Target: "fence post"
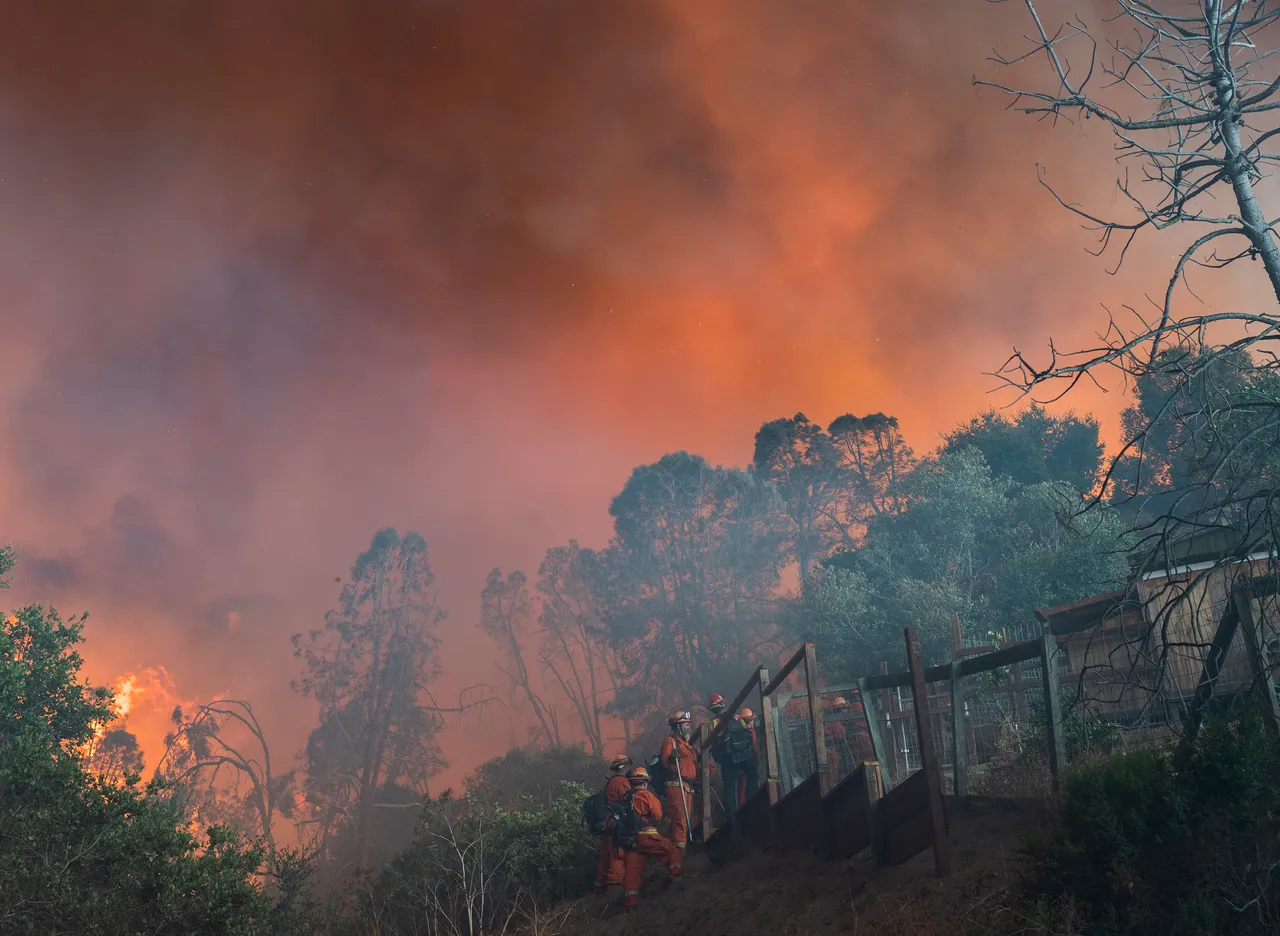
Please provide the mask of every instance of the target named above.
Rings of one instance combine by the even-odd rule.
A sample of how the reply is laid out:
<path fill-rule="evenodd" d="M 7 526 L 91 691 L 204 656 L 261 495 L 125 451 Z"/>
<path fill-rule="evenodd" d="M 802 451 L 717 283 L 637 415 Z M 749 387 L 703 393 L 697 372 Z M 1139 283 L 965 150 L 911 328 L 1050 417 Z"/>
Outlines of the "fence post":
<path fill-rule="evenodd" d="M 1246 645 L 1254 675 L 1254 689 L 1262 694 L 1262 701 L 1267 720 L 1273 731 L 1280 731 L 1280 701 L 1272 684 L 1271 669 L 1268 663 L 1263 635 L 1253 613 L 1251 584 L 1246 586 L 1238 586 L 1232 590 L 1232 600 L 1246 639 Z"/>
<path fill-rule="evenodd" d="M 918 634 L 915 627 L 906 627 L 905 632 L 910 674 L 912 679 L 913 704 L 918 732 L 921 764 L 928 790 L 932 826 L 936 873 L 939 878 L 949 876 L 951 872 L 950 854 L 941 789 L 940 769 L 934 749 L 927 691 Z"/>
<path fill-rule="evenodd" d="M 961 657 L 957 654 L 951 662 L 951 685 L 952 747 L 954 790 L 956 797 L 967 797 L 967 737 L 965 731 L 965 677 L 961 675 Z"/>
<path fill-rule="evenodd" d="M 863 765 L 866 772 L 867 814 L 873 866 L 879 867 L 885 863 L 885 850 L 882 830 L 880 826 L 880 808 L 879 803 L 884 794 L 885 786 L 881 772 L 882 764 Z M 875 771 L 870 772 L 874 765 Z"/>
<path fill-rule="evenodd" d="M 1020 724 L 1026 722 L 1028 715 L 1026 701 L 1026 685 L 1023 678 L 1023 665 L 1020 661 L 1010 666 L 1011 676 L 1011 690 L 1015 719 Z"/>
<path fill-rule="evenodd" d="M 813 643 L 807 642 L 804 646 L 804 662 L 806 686 L 808 693 L 810 716 L 812 727 L 815 767 L 819 777 L 819 786 L 822 797 L 831 790 L 831 772 L 826 756 L 823 708 L 817 676 L 815 647 Z"/>
<path fill-rule="evenodd" d="M 857 689 L 863 708 L 872 747 L 873 758 L 880 765 L 880 769 L 883 775 L 883 784 L 888 787 L 891 783 L 890 773 L 878 721 L 867 686 L 867 678 L 862 678 L 857 680 Z"/>
<path fill-rule="evenodd" d="M 760 734 L 764 749 L 765 786 L 767 791 L 769 840 L 771 844 L 776 840 L 774 807 L 779 799 L 780 776 L 777 743 L 772 705 L 772 698 L 763 691 L 769 682 L 769 674 L 766 667 L 762 666 L 758 668 L 758 677 L 761 693 L 759 717 L 761 728 Z"/>
<path fill-rule="evenodd" d="M 1046 626 L 1043 636 L 1040 655 L 1043 679 L 1043 690 L 1045 702 L 1046 735 L 1053 793 L 1060 792 L 1062 783 L 1062 774 L 1066 763 L 1065 740 L 1062 728 L 1062 716 L 1059 689 L 1059 677 L 1056 660 L 1057 643 L 1050 629 Z"/>

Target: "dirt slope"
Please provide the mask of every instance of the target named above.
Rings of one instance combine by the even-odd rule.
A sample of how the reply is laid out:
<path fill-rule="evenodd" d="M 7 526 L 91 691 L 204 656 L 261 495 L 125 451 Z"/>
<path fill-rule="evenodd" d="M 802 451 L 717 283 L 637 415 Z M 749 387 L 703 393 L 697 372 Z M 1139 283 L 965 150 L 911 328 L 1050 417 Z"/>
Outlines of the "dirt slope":
<path fill-rule="evenodd" d="M 1041 812 L 1035 805 L 976 800 L 951 814 L 950 831 L 954 875 L 941 881 L 934 876 L 933 853 L 928 849 L 898 867 L 873 870 L 868 852 L 844 863 L 824 861 L 812 855 L 776 855 L 749 849 L 714 866 L 706 855 L 692 855 L 685 866 L 689 873 L 682 883 L 667 885 L 658 869 L 651 868 L 636 913 L 620 914 L 620 898 L 590 898 L 574 904 L 560 932 L 566 936 L 659 936 L 746 936 L 750 934 L 857 934 L 874 932 L 879 936 L 958 932 L 954 914 L 1008 888 L 1023 864 L 1019 851 L 1027 833 L 1037 825 Z"/>

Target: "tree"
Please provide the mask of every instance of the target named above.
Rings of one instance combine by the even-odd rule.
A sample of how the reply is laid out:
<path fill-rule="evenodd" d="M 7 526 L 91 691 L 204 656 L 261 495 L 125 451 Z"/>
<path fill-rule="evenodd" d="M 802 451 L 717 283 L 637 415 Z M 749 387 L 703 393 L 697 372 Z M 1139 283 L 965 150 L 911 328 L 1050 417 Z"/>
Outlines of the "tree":
<path fill-rule="evenodd" d="M 426 797 L 428 779 L 442 764 L 436 739 L 443 710 L 431 700 L 429 685 L 438 672 L 435 629 L 445 614 L 435 603 L 425 538 L 414 532 L 401 537 L 393 528 L 376 533 L 369 548 L 357 558 L 336 609 L 326 614 L 325 628 L 294 636 L 295 655 L 305 660 L 305 675 L 294 683 L 295 690 L 320 703 L 320 723 L 310 736 L 306 750 L 308 798 L 320 826 L 322 843 L 336 826 L 349 825 L 359 844 L 359 864 L 367 867 L 372 858 L 374 819 L 382 793 L 390 784 L 401 784 Z"/>
<path fill-rule="evenodd" d="M 826 556 L 840 539 L 842 532 L 837 513 L 842 495 L 846 493 L 836 447 L 830 435 L 819 426 L 809 421 L 802 412 L 792 417 L 766 422 L 756 434 L 752 470 L 757 478 L 772 483 L 779 493 L 783 512 L 789 522 L 788 552 L 797 563 L 801 582 L 806 581 L 812 561 Z"/>
<path fill-rule="evenodd" d="M 1057 418 L 1040 406 L 1033 405 L 1012 418 L 995 410 L 987 411 L 946 435 L 941 452 L 952 453 L 969 446 L 976 448 L 995 475 L 1007 477 L 1021 485 L 1055 482 L 1065 483 L 1083 492 L 1091 492 L 1099 480 L 1104 450 L 1097 421 L 1092 416 L 1078 417 L 1071 413 Z"/>
<path fill-rule="evenodd" d="M 105 731 L 101 738 L 95 740 L 90 754 L 86 762 L 86 770 L 110 783 L 122 783 L 130 775 L 140 775 L 144 766 L 145 760 L 135 735 L 123 728 L 116 728 Z"/>
<path fill-rule="evenodd" d="M 973 448 L 923 461 L 903 482 L 904 507 L 899 514 L 873 518 L 859 550 L 833 558 L 816 578 L 802 605 L 803 636 L 820 641 L 826 656 L 851 677 L 870 674 L 881 660 L 901 661 L 903 627 L 918 626 L 926 654 L 936 661 L 950 658 L 952 617 L 959 617 L 963 636 L 971 643 L 986 644 L 992 631 L 1015 631 L 1026 623 L 1030 608 L 1074 601 L 1112 588 L 1124 577 L 1124 529 L 1114 512 L 1102 508 L 1081 517 L 1079 494 L 1063 484 L 1016 485 L 1010 478 L 994 476 Z"/>
<path fill-rule="evenodd" d="M 504 577 L 498 568 L 490 572 L 481 596 L 481 627 L 501 648 L 506 662 L 498 667 L 507 679 L 512 695 L 517 694 L 528 704 L 541 731 L 541 737 L 549 745 L 560 746 L 561 738 L 556 711 L 533 685 L 533 678 L 526 662 L 521 637 L 527 635 L 535 614 L 524 573 L 517 570 Z"/>
<path fill-rule="evenodd" d="M 64 622 L 54 609 L 30 605 L 17 610 L 4 619 L 0 632 L 0 747 L 22 734 L 38 735 L 43 743 L 71 748 L 88 744 L 96 727 L 105 726 L 114 716 L 111 705 L 112 695 L 108 689 L 91 687 L 77 678 L 83 662 L 75 647 L 81 642 L 87 614 Z"/>
<path fill-rule="evenodd" d="M 136 775 L 119 778 L 98 776 L 86 769 L 85 759 L 99 733 L 97 750 L 106 742 L 127 761 L 137 749 L 123 730 L 103 731 L 113 714 L 109 689 L 91 687 L 80 679 L 83 616 L 64 623 L 54 610 L 30 605 L 5 618 L 0 634 L 0 931 L 44 933 L 97 933 L 112 936 L 140 933 L 182 933 L 197 936 L 244 936 L 265 932 L 271 905 L 253 879 L 263 871 L 263 853 L 244 846 L 231 830 L 215 827 L 199 839 L 186 831 L 178 805 L 163 786 L 154 783 L 141 790 Z M 0 555 L 0 570 L 13 565 Z"/>
<path fill-rule="evenodd" d="M 247 833 L 262 839 L 270 856 L 275 854 L 274 819 L 277 813 L 286 818 L 292 818 L 295 770 L 279 774 L 273 771 L 269 744 L 251 705 L 244 700 L 219 699 L 197 706 L 188 717 L 179 706 L 172 714 L 176 730 L 166 737 L 166 748 L 156 772 L 215 811 L 219 800 L 230 800 L 236 807 L 247 808 L 251 823 L 231 821 Z"/>
<path fill-rule="evenodd" d="M 618 644 L 631 684 L 644 687 L 650 705 L 686 704 L 728 669 L 735 670 L 778 639 L 773 614 L 781 555 L 777 495 L 769 485 L 742 471 L 711 467 L 704 459 L 681 451 L 635 469 L 621 493 L 610 504 L 616 535 L 597 568 L 612 639 Z"/>
<path fill-rule="evenodd" d="M 1176 425 L 1213 424 L 1242 406 L 1274 423 L 1280 398 L 1262 395 L 1243 400 L 1211 393 L 1206 400 L 1199 385 L 1224 360 L 1228 371 L 1243 352 L 1254 351 L 1250 367 L 1273 370 L 1278 362 L 1272 347 L 1280 321 L 1274 306 L 1204 309 L 1183 315 L 1177 304 L 1190 269 L 1222 269 L 1244 258 L 1255 260 L 1273 295 L 1280 299 L 1280 247 L 1255 185 L 1280 155 L 1268 146 L 1278 132 L 1280 79 L 1273 78 L 1274 27 L 1280 20 L 1280 5 L 1270 1 L 1204 0 L 1180 4 L 1116 0 L 1112 34 L 1125 38 L 1106 43 L 1110 56 L 1098 56 L 1099 42 L 1081 19 L 1049 31 L 1031 0 L 1023 0 L 1036 33 L 1026 54 L 995 60 L 1007 66 L 1037 56 L 1048 65 L 1049 83 L 1040 91 L 973 79 L 1010 95 L 1014 109 L 1033 115 L 1097 120 L 1114 135 L 1119 160 L 1141 165 L 1142 190 L 1130 185 L 1127 173 L 1117 186 L 1129 216 L 1107 218 L 1074 205 L 1050 188 L 1051 195 L 1100 234 L 1099 254 L 1118 244 L 1117 269 L 1139 233 L 1160 231 L 1181 241 L 1154 312 L 1121 322 L 1113 315 L 1099 344 L 1063 353 L 1050 342 L 1047 362 L 1034 364 L 1016 348 L 999 373 L 1020 392 L 1061 394 L 1109 366 L 1163 400 L 1155 412 L 1147 399 L 1128 418 L 1126 444 L 1113 463 L 1122 485 L 1178 485 L 1161 471 L 1162 436 Z M 1210 519 L 1234 508 L 1234 500 L 1203 486 L 1207 476 L 1221 481 L 1221 473 L 1211 467 L 1200 476 L 1199 491 L 1183 493 L 1184 509 L 1163 517 L 1158 539 L 1184 532 L 1188 509 Z M 1136 464 L 1152 459 L 1156 471 L 1137 471 Z M 1099 82 L 1110 89 L 1093 95 Z"/>
<path fill-rule="evenodd" d="M 566 545 L 548 549 L 540 566 L 537 586 L 541 601 L 540 619 L 543 636 L 541 656 L 547 676 L 557 685 L 577 716 L 589 749 L 597 757 L 602 757 L 606 738 L 604 732 L 607 716 L 615 714 L 621 718 L 625 743 L 630 744 L 632 713 L 624 706 L 619 706 L 615 690 L 626 682 L 625 667 L 616 647 L 610 642 L 608 629 L 604 622 L 601 598 L 593 583 L 592 561 L 594 555 L 572 540 Z"/>
<path fill-rule="evenodd" d="M 897 418 L 877 413 L 862 417 L 846 414 L 833 421 L 827 430 L 838 452 L 840 467 L 846 477 L 842 514 L 842 531 L 846 545 L 852 545 L 871 518 L 897 512 L 902 505 L 900 484 L 915 464 L 914 454 L 901 435 Z"/>

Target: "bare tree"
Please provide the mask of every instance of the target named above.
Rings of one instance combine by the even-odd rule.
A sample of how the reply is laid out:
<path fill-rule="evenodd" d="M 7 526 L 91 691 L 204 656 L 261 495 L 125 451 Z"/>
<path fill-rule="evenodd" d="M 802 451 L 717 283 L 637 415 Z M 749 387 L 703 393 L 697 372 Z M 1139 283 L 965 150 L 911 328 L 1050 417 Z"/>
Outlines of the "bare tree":
<path fill-rule="evenodd" d="M 1277 542 L 1275 441 L 1280 440 L 1280 363 L 1275 350 L 1280 314 L 1269 302 L 1250 309 L 1183 308 L 1188 299 L 1201 304 L 1187 277 L 1192 270 L 1221 270 L 1247 258 L 1265 275 L 1273 295 L 1280 300 L 1280 247 L 1259 184 L 1279 159 L 1280 107 L 1276 36 L 1280 7 L 1274 0 L 1113 0 L 1114 15 L 1093 27 L 1080 18 L 1055 26 L 1046 23 L 1034 0 L 1021 0 L 1031 27 L 1028 49 L 1015 56 L 995 55 L 997 65 L 1021 69 L 1043 63 L 1045 80 L 1036 87 L 973 79 L 1008 96 L 1011 108 L 1040 118 L 1090 121 L 1108 129 L 1122 170 L 1116 189 L 1123 213 L 1113 216 L 1083 208 L 1049 185 L 1038 166 L 1038 178 L 1054 199 L 1098 235 L 1097 256 L 1113 251 L 1112 273 L 1119 270 L 1138 235 L 1158 235 L 1177 244 L 1161 293 L 1140 310 L 1126 305 L 1122 316 L 1112 311 L 1095 344 L 1063 352 L 1050 339 L 1046 360 L 1034 362 L 1016 348 L 996 375 L 1018 392 L 1057 400 L 1080 381 L 1111 369 L 1138 391 L 1138 403 L 1125 413 L 1125 444 L 1114 458 L 1094 501 L 1116 494 L 1147 498 L 1137 517 L 1147 569 L 1169 569 L 1173 560 L 1171 545 L 1208 526 L 1232 534 L 1231 555 L 1251 554 L 1259 542 Z M 1168 629 L 1173 612 L 1196 599 L 1204 571 L 1184 581 L 1171 579 L 1134 651 L 1124 652 L 1126 685 L 1137 680 L 1134 659 L 1158 653 L 1146 679 L 1159 687 L 1167 670 L 1166 656 L 1179 640 Z M 1206 651 L 1200 643 L 1178 649 Z"/>
<path fill-rule="evenodd" d="M 1117 270 L 1138 234 L 1184 226 L 1187 234 L 1160 299 L 1148 314 L 1129 307 L 1130 324 L 1123 324 L 1113 315 L 1099 345 L 1064 354 L 1050 342 L 1048 361 L 1038 367 L 1015 349 L 1000 374 L 1020 391 L 1066 383 L 1057 396 L 1103 365 L 1114 365 L 1132 377 L 1151 373 L 1154 367 L 1187 367 L 1185 358 L 1163 359 L 1159 351 L 1171 345 L 1198 352 L 1210 347 L 1210 332 L 1233 326 L 1222 347 L 1253 347 L 1275 339 L 1278 320 L 1274 310 L 1177 313 L 1174 302 L 1190 268 L 1220 269 L 1244 258 L 1259 259 L 1275 295 L 1280 299 L 1280 246 L 1254 186 L 1280 155 L 1267 145 L 1280 131 L 1273 113 L 1280 109 L 1280 84 L 1267 31 L 1280 17 L 1280 6 L 1270 0 L 1205 0 L 1183 3 L 1116 0 L 1111 31 L 1125 37 L 1102 42 L 1081 18 L 1049 31 L 1032 0 L 1022 0 L 1034 28 L 1029 49 L 1012 58 L 997 54 L 993 60 L 1008 67 L 1041 56 L 1048 66 L 1048 82 L 1038 91 L 975 78 L 974 84 L 995 88 L 1011 97 L 1011 108 L 1040 117 L 1097 120 L 1113 133 L 1118 161 L 1126 168 L 1116 186 L 1128 215 L 1111 219 L 1081 208 L 1050 187 L 1038 167 L 1040 181 L 1058 202 L 1100 235 L 1098 254 L 1117 246 Z M 1136 180 L 1126 166 L 1137 163 Z"/>
<path fill-rule="evenodd" d="M 625 743 L 629 745 L 632 736 L 629 713 L 615 711 L 616 689 L 626 680 L 623 662 L 604 622 L 600 597 L 593 586 L 586 564 L 587 556 L 574 540 L 565 545 L 548 549 L 539 568 L 538 590 L 541 598 L 542 645 L 540 654 L 546 678 L 558 687 L 573 709 L 591 752 L 598 757 L 603 756 L 605 740 L 604 729 L 610 714 L 617 714 L 622 720 Z"/>
<path fill-rule="evenodd" d="M 562 744 L 556 711 L 534 687 L 521 640 L 531 627 L 535 614 L 524 573 L 517 570 L 504 577 L 498 568 L 490 572 L 481 596 L 481 627 L 501 648 L 506 661 L 498 667 L 508 681 L 511 694 L 520 696 L 529 705 L 547 743 L 556 746 Z"/>
<path fill-rule="evenodd" d="M 273 771 L 269 745 L 250 702 L 234 699 L 219 699 L 198 706 L 188 715 L 177 707 L 172 716 L 177 729 L 166 737 L 165 749 L 156 773 L 197 794 L 203 793 L 206 800 L 229 796 L 234 803 L 246 805 L 269 852 L 275 854 L 274 817 L 279 814 L 288 818 L 292 816 L 294 771 L 277 775 Z"/>

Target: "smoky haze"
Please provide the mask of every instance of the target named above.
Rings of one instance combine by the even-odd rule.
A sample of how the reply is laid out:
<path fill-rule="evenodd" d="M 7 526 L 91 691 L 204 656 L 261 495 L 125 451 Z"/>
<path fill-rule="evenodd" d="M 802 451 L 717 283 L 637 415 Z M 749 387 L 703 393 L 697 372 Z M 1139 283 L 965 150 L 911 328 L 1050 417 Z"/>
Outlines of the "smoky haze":
<path fill-rule="evenodd" d="M 22 557 L 13 597 L 91 611 L 88 669 L 96 680 L 163 665 L 180 699 L 231 691 L 255 701 L 283 754 L 300 747 L 313 716 L 289 691 L 291 633 L 319 625 L 355 557 L 383 525 L 425 534 L 445 609 L 443 697 L 495 676 L 486 639 L 475 630 L 479 591 L 491 566 L 535 571 L 543 550 L 573 537 L 597 547 L 609 537 L 608 504 L 634 466 L 683 447 L 724 463 L 745 464 L 759 423 L 800 410 L 824 421 L 846 411 L 896 413 L 917 450 L 991 400 L 986 377 L 1009 347 L 1086 334 L 1098 326 L 1097 303 L 1158 269 L 1159 251 L 1134 255 L 1135 279 L 1112 281 L 1082 249 L 1089 241 L 1034 181 L 1038 158 L 1057 181 L 1103 198 L 1112 176 L 1107 141 L 1014 117 L 968 83 L 994 44 L 1014 45 L 1024 26 L 1014 10 L 979 2 L 479 2 L 61 3 L 12 1 L 0 13 L 0 403 L 0 511 Z M 512 740 L 504 719 L 445 738 L 453 780 Z M 140 740 L 154 759 L 159 729 Z"/>

